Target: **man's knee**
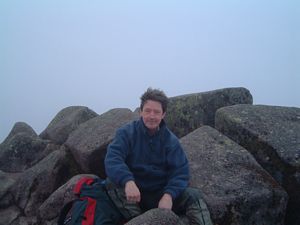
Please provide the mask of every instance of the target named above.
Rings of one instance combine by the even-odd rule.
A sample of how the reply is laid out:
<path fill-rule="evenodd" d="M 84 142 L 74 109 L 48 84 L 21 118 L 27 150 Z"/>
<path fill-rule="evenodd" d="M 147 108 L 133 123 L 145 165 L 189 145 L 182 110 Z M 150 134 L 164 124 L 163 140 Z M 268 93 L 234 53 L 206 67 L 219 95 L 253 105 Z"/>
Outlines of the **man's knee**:
<path fill-rule="evenodd" d="M 185 191 L 187 191 L 187 195 L 190 195 L 189 200 L 186 211 L 186 214 L 189 220 L 189 224 L 211 225 L 213 224 L 211 220 L 209 211 L 205 202 L 202 194 L 200 190 L 193 188 L 189 188 Z"/>
<path fill-rule="evenodd" d="M 138 204 L 134 203 L 131 203 L 127 201 L 124 189 L 125 188 L 119 187 L 112 182 L 107 178 L 106 181 L 106 188 L 107 192 L 110 197 L 112 201 L 126 220 L 128 220 L 141 214 L 142 212 Z"/>
<path fill-rule="evenodd" d="M 203 198 L 203 196 L 199 189 L 188 187 L 188 189 L 187 187 L 183 193 L 183 198 L 186 199 L 186 206 L 188 206 L 198 201 L 199 201 L 199 199 Z"/>

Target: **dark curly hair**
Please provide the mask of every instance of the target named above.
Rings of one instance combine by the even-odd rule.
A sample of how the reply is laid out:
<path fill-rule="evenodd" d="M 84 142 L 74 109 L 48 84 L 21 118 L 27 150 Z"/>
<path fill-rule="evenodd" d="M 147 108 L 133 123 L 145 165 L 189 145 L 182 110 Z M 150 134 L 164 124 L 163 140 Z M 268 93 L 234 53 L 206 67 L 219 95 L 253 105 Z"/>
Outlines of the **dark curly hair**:
<path fill-rule="evenodd" d="M 141 99 L 140 109 L 142 112 L 143 108 L 143 107 L 146 101 L 149 100 L 160 102 L 162 106 L 163 113 L 165 113 L 167 111 L 167 107 L 169 100 L 167 96 L 166 96 L 164 92 L 158 89 L 156 89 L 148 88 L 146 92 L 142 95 L 140 99 Z"/>

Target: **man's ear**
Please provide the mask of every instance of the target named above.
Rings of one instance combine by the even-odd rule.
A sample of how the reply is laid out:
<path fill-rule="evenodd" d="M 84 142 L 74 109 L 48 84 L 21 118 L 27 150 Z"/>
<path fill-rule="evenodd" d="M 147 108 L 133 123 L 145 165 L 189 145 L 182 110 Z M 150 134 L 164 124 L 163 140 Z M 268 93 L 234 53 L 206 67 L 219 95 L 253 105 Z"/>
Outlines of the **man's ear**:
<path fill-rule="evenodd" d="M 166 114 L 166 112 L 164 112 L 162 116 L 162 118 L 163 120 Z"/>

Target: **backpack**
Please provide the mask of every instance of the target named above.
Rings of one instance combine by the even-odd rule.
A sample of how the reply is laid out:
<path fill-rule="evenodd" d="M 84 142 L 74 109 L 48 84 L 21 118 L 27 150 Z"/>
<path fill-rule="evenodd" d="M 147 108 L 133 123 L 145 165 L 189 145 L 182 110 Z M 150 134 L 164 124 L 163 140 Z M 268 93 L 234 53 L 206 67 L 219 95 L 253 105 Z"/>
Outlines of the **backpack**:
<path fill-rule="evenodd" d="M 117 208 L 111 200 L 106 191 L 105 184 L 105 180 L 99 179 L 100 178 L 93 179 L 95 178 L 82 177 L 76 184 L 73 191 L 77 197 L 76 199 L 66 204 L 62 209 L 58 219 L 58 225 L 112 225 L 123 224 L 119 222 L 123 220 L 123 217 Z"/>

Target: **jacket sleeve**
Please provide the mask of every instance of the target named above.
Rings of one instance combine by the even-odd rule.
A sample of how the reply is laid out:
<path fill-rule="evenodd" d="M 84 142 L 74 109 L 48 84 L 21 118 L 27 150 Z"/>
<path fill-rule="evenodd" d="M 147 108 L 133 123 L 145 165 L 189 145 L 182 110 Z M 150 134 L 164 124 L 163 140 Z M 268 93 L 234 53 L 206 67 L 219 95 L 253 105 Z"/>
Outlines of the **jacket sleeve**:
<path fill-rule="evenodd" d="M 164 193 L 167 193 L 171 195 L 173 199 L 174 200 L 179 194 L 183 192 L 186 187 L 188 186 L 189 178 L 189 167 L 187 158 L 184 151 L 181 146 L 178 140 L 178 138 L 173 145 L 172 145 L 167 154 L 168 170 L 169 171 L 167 184 L 164 189 Z"/>
<path fill-rule="evenodd" d="M 105 168 L 107 176 L 111 179 L 111 181 L 120 186 L 124 186 L 126 182 L 130 180 L 134 180 L 133 174 L 130 171 L 128 167 L 125 162 L 129 149 L 129 141 L 124 130 L 120 129 L 116 132 L 116 134 L 114 140 L 109 145 L 107 149 L 107 153 L 105 159 Z"/>

